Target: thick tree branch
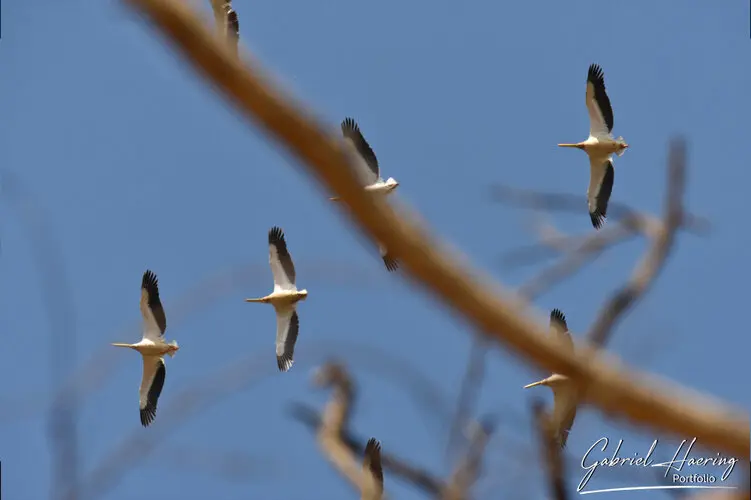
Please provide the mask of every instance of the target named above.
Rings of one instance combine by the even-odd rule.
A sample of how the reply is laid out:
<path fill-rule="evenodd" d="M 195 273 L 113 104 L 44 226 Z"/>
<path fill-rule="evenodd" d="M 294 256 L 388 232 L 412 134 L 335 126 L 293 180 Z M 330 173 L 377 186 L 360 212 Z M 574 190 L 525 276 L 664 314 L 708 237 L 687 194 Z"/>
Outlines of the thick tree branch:
<path fill-rule="evenodd" d="M 393 208 L 384 200 L 364 191 L 348 161 L 340 140 L 302 107 L 277 91 L 255 62 L 241 63 L 201 22 L 189 6 L 174 0 L 126 0 L 141 11 L 173 41 L 184 56 L 270 136 L 296 156 L 326 191 L 333 191 L 344 203 L 337 203 L 373 241 L 383 242 L 403 264 L 403 268 L 409 276 L 482 331 L 544 369 L 569 375 L 583 387 L 585 399 L 607 413 L 621 415 L 635 423 L 683 436 L 696 436 L 704 445 L 741 456 L 748 456 L 750 437 L 747 412 L 728 407 L 668 383 L 627 372 L 615 359 L 598 354 L 592 349 L 583 348 L 574 353 L 566 353 L 560 341 L 550 338 L 542 321 L 533 319 L 524 301 L 500 290 L 491 284 L 429 234 L 426 223 L 403 207 Z M 679 154 L 680 144 L 671 146 L 671 155 Z"/>

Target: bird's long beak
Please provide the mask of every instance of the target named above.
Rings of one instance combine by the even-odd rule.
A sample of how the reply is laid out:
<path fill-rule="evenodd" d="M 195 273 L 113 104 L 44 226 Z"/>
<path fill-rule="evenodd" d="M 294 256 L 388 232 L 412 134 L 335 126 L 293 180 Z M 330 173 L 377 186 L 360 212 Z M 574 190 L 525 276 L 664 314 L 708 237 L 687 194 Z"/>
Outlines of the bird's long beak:
<path fill-rule="evenodd" d="M 123 347 L 132 348 L 132 346 L 131 344 L 123 343 L 112 343 L 111 345 L 118 347 Z"/>
<path fill-rule="evenodd" d="M 526 385 L 523 388 L 525 389 L 537 386 L 543 385 L 546 383 L 546 379 L 537 382 Z"/>
<path fill-rule="evenodd" d="M 246 297 L 245 302 L 250 302 L 255 303 L 264 302 L 264 299 L 262 298 L 247 298 Z"/>
<path fill-rule="evenodd" d="M 340 198 L 338 197 L 330 197 L 329 200 L 332 201 L 340 201 Z"/>
<path fill-rule="evenodd" d="M 573 144 L 569 143 L 559 143 L 558 146 L 561 147 L 571 147 L 576 148 L 583 149 L 583 145 L 580 143 Z"/>

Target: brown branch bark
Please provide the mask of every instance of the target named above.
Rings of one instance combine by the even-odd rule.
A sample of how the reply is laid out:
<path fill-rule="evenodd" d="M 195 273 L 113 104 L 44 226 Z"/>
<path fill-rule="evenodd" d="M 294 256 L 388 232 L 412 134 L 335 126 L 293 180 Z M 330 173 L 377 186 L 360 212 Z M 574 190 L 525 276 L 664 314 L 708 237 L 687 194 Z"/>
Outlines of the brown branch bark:
<path fill-rule="evenodd" d="M 277 91 L 254 62 L 242 63 L 205 27 L 187 5 L 171 0 L 126 0 L 146 15 L 172 41 L 185 57 L 271 137 L 285 147 L 308 167 L 310 173 L 326 191 L 332 191 L 344 201 L 338 204 L 373 241 L 382 241 L 402 263 L 409 276 L 482 331 L 544 369 L 569 375 L 585 388 L 584 398 L 609 414 L 618 414 L 636 423 L 682 436 L 695 436 L 705 445 L 741 456 L 749 456 L 750 436 L 747 413 L 701 397 L 668 383 L 629 373 L 616 361 L 585 348 L 574 354 L 566 353 L 559 341 L 549 338 L 542 322 L 533 320 L 524 302 L 492 286 L 431 236 L 426 229 L 427 224 L 401 207 L 396 210 L 383 200 L 363 191 L 348 163 L 340 141 L 318 123 L 311 113 Z"/>

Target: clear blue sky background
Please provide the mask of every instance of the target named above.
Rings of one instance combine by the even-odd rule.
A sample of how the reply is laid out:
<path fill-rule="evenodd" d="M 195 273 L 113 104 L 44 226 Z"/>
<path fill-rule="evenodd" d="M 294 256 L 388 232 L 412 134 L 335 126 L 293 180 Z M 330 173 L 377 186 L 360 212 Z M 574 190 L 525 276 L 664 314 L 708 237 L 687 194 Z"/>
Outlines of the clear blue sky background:
<path fill-rule="evenodd" d="M 62 255 L 71 295 L 56 302 L 73 302 L 78 346 L 69 364 L 81 371 L 100 356 L 95 383 L 78 410 L 83 475 L 124 443 L 172 429 L 150 456 L 138 460 L 107 490 L 106 499 L 207 498 L 346 499 L 358 496 L 319 456 L 311 433 L 287 416 L 287 405 L 296 400 L 321 407 L 327 394 L 310 388 L 310 370 L 329 354 L 347 356 L 361 389 L 353 425 L 358 434 L 381 438 L 384 449 L 445 475 L 449 468 L 443 457 L 448 423 L 470 347 L 471 330 L 401 278 L 387 274 L 373 249 L 285 154 L 242 119 L 161 41 L 158 35 L 117 1 L 4 1 L 0 57 L 0 168 L 17 176 L 46 216 Z M 659 212 L 665 188 L 664 162 L 669 137 L 682 132 L 690 142 L 688 205 L 714 223 L 710 238 L 681 235 L 666 270 L 641 307 L 620 325 L 611 347 L 628 362 L 749 409 L 747 366 L 748 244 L 746 212 L 751 74 L 748 2 L 639 2 L 629 5 L 591 0 L 572 2 L 286 1 L 235 0 L 243 45 L 336 131 L 344 116 L 355 116 L 379 158 L 383 174 L 400 180 L 399 197 L 421 212 L 435 230 L 503 283 L 514 287 L 532 275 L 535 269 L 505 269 L 498 263 L 502 253 L 532 241 L 528 212 L 491 203 L 486 195 L 491 182 L 581 195 L 581 214 L 554 214 L 559 229 L 578 234 L 592 231 L 586 211 L 588 164 L 584 152 L 557 149 L 556 143 L 585 140 L 589 124 L 584 103 L 586 69 L 591 62 L 602 64 L 615 113 L 615 134 L 624 136 L 632 147 L 618 159 L 612 200 Z M 48 319 L 42 302 L 39 271 L 16 203 L 4 196 L 1 215 L 0 326 L 4 340 L 0 356 L 0 450 L 7 498 L 45 498 L 50 488 L 50 452 L 45 411 L 52 394 Z M 527 404 L 535 394 L 552 402 L 548 389 L 524 392 L 521 386 L 541 376 L 498 348 L 491 351 L 478 412 L 502 414 L 502 436 L 492 442 L 485 476 L 478 487 L 484 498 L 499 498 L 502 492 L 544 493 Z M 138 302 L 141 275 L 147 267 L 157 272 L 169 321 L 167 338 L 179 340 L 183 350 L 167 362 L 167 378 L 155 427 L 141 429 L 137 414 L 141 357 L 107 344 L 140 339 Z M 264 295 L 273 285 L 267 262 L 267 231 L 273 224 L 283 227 L 298 268 L 298 281 L 311 295 L 300 307 L 301 329 L 294 368 L 286 375 L 275 372 L 273 308 L 242 303 L 243 297 Z M 536 302 L 542 314 L 555 306 L 564 310 L 574 333 L 586 332 L 605 296 L 627 276 L 645 245 L 637 241 L 616 249 Z M 581 478 L 578 459 L 598 437 L 625 438 L 624 452 L 645 451 L 656 435 L 603 419 L 597 411 L 581 410 L 569 440 L 571 490 Z M 265 377 L 223 399 L 212 400 L 187 420 L 168 409 L 183 393 L 234 362 Z M 381 352 L 426 376 L 441 396 L 435 407 L 419 406 Z M 249 269 L 202 307 L 184 306 L 189 289 L 229 269 Z M 243 480 L 228 480 L 208 465 L 232 451 L 258 461 Z M 423 496 L 386 473 L 386 484 L 395 499 L 412 500 Z M 591 487 L 633 484 L 599 478 Z M 213 22 L 208 2 L 202 3 L 207 23 Z M 664 444 L 659 454 L 672 456 L 673 445 Z M 202 302 L 213 292 L 191 296 Z M 667 498 L 659 492 L 641 498 Z"/>

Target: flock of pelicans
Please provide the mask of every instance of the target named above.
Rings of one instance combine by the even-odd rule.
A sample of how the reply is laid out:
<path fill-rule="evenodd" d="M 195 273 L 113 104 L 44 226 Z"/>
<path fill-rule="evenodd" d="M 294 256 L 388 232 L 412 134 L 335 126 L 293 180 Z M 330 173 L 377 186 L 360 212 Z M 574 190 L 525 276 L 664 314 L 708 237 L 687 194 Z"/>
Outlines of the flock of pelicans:
<path fill-rule="evenodd" d="M 584 150 L 588 155 L 590 163 L 590 181 L 587 193 L 588 208 L 591 222 L 595 229 L 600 229 L 605 221 L 608 203 L 613 187 L 614 177 L 613 154 L 621 156 L 628 147 L 621 136 L 614 140 L 612 133 L 614 122 L 613 112 L 605 88 L 603 70 L 596 64 L 591 64 L 588 70 L 586 89 L 586 104 L 590 121 L 590 135 L 584 142 L 559 144 L 560 147 L 574 147 Z M 143 374 L 140 389 L 140 421 L 145 428 L 156 418 L 157 403 L 165 381 L 166 370 L 163 355 L 173 356 L 179 349 L 177 342 L 167 343 L 164 338 L 166 327 L 166 316 L 160 300 L 157 276 L 148 269 L 142 277 L 140 309 L 143 317 L 143 338 L 136 344 L 115 343 L 111 345 L 137 350 L 143 356 Z M 296 308 L 298 302 L 305 300 L 308 294 L 307 290 L 297 288 L 295 268 L 282 229 L 275 226 L 268 232 L 269 258 L 274 283 L 273 292 L 261 298 L 244 299 L 248 302 L 271 304 L 275 309 L 277 321 L 276 352 L 278 370 L 287 372 L 293 365 L 294 350 L 299 331 L 299 320 Z M 365 190 L 385 196 L 393 192 L 400 185 L 394 178 L 382 179 L 376 155 L 364 137 L 354 119 L 347 117 L 341 123 L 341 131 L 346 149 Z M 524 387 L 524 389 L 545 384 L 554 391 L 554 408 L 549 422 L 561 447 L 565 444 L 576 414 L 576 389 L 566 375 L 554 374 L 547 378 Z M 239 22 L 231 4 L 218 0 L 212 0 L 218 24 L 236 51 L 239 34 Z M 366 449 L 365 463 L 382 486 L 383 479 L 380 470 L 380 443 L 371 438 Z M 564 314 L 555 308 L 550 314 L 550 330 L 564 340 L 569 348 L 573 349 L 573 342 L 569 333 Z M 398 262 L 383 244 L 378 244 L 380 255 L 387 270 L 391 272 L 398 268 Z"/>

